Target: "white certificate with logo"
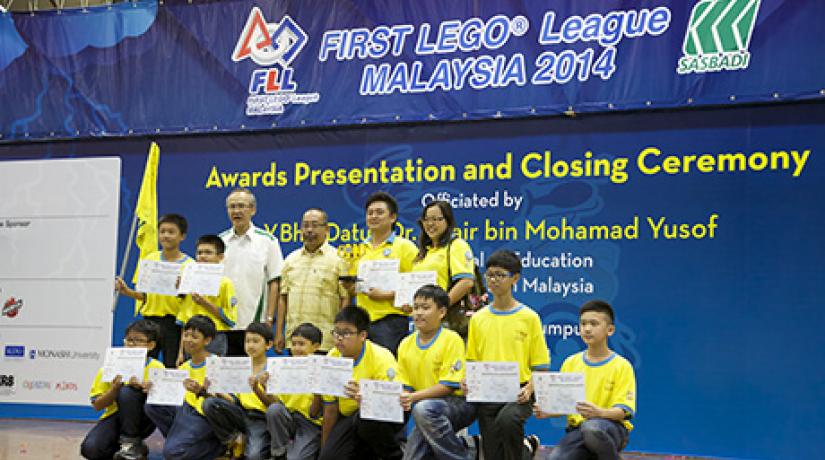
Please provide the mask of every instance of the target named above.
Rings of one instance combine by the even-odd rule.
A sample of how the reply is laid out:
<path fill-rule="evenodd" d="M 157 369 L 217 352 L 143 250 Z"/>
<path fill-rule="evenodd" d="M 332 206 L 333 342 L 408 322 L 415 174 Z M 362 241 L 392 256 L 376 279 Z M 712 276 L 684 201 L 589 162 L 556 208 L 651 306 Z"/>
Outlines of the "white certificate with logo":
<path fill-rule="evenodd" d="M 345 397 L 344 387 L 352 379 L 353 361 L 351 358 L 339 358 L 323 356 L 313 357 L 315 370 L 310 384 L 311 392 L 316 394 Z"/>
<path fill-rule="evenodd" d="M 249 382 L 249 377 L 252 376 L 252 359 L 249 357 L 226 357 L 210 356 L 206 358 L 206 377 L 209 381 L 208 391 L 211 393 L 247 393 L 252 392 Z"/>
<path fill-rule="evenodd" d="M 147 348 L 111 347 L 107 349 L 104 361 L 101 381 L 106 382 L 112 382 L 117 375 L 121 375 L 121 380 L 124 384 L 129 382 L 130 378 L 134 376 L 139 382 L 143 381 L 147 355 Z"/>
<path fill-rule="evenodd" d="M 481 361 L 473 362 L 467 361 L 466 366 L 466 381 L 467 389 L 466 400 L 472 402 L 516 402 L 520 390 L 518 362 L 487 362 Z"/>
<path fill-rule="evenodd" d="M 415 292 L 422 286 L 430 284 L 437 284 L 437 275 L 435 271 L 423 271 L 419 272 L 399 273 L 397 288 L 395 291 L 394 306 L 399 307 L 406 305 L 412 306 Z"/>
<path fill-rule="evenodd" d="M 223 278 L 224 268 L 223 264 L 197 263 L 190 263 L 183 267 L 178 293 L 183 294 L 198 293 L 196 294 L 211 296 L 217 296 L 219 291 L 222 278 Z"/>
<path fill-rule="evenodd" d="M 295 356 L 291 357 L 284 357 L 268 358 L 267 369 L 269 376 L 267 384 L 267 393 L 272 394 L 301 394 L 312 393 L 311 387 L 314 372 L 317 367 L 313 356 L 308 356 L 300 357 Z"/>
<path fill-rule="evenodd" d="M 178 278 L 180 275 L 181 265 L 177 263 L 148 260 L 140 260 L 138 278 L 135 291 L 146 293 L 150 293 L 163 295 L 174 296 L 178 293 L 177 286 Z"/>
<path fill-rule="evenodd" d="M 186 391 L 183 381 L 190 376 L 187 370 L 153 368 L 149 370 L 149 379 L 152 383 L 145 403 L 149 404 L 171 406 L 179 406 L 183 403 Z"/>
<path fill-rule="evenodd" d="M 542 412 L 550 414 L 576 414 L 576 402 L 586 401 L 585 384 L 585 377 L 583 373 L 539 372 L 533 372 L 532 378 L 536 401 Z"/>
<path fill-rule="evenodd" d="M 400 403 L 400 397 L 402 390 L 402 386 L 400 382 L 396 382 L 361 379 L 360 384 L 361 401 L 360 408 L 360 417 L 365 419 L 399 423 L 403 423 L 403 409 Z"/>
<path fill-rule="evenodd" d="M 357 285 L 358 292 L 366 292 L 370 289 L 374 288 L 389 291 L 397 291 L 398 277 L 400 265 L 400 259 L 382 259 L 378 260 L 367 260 L 359 262 L 358 271 L 358 278 L 362 280 Z"/>

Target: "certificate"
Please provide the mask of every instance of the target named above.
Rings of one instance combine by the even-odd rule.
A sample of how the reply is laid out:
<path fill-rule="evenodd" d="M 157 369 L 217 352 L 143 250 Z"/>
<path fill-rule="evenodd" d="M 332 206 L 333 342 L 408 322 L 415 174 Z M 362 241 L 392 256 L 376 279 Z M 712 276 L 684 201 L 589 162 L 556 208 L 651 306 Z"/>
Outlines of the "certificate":
<path fill-rule="evenodd" d="M 310 382 L 311 392 L 317 394 L 345 397 L 344 387 L 352 379 L 353 361 L 351 358 L 338 358 L 323 356 L 317 356 L 312 358 L 316 362 L 312 365 L 316 368 Z"/>
<path fill-rule="evenodd" d="M 391 291 L 395 291 L 397 288 L 400 263 L 400 259 L 382 259 L 380 260 L 368 260 L 360 262 L 358 268 L 358 276 L 362 281 L 358 283 L 357 288 L 359 292 L 366 292 L 370 289 L 374 288 Z"/>
<path fill-rule="evenodd" d="M 437 284 L 437 276 L 435 271 L 422 271 L 420 272 L 399 273 L 398 278 L 398 283 L 395 292 L 394 306 L 399 307 L 406 305 L 412 306 L 415 292 L 422 286 L 430 284 Z"/>
<path fill-rule="evenodd" d="M 209 381 L 208 391 L 212 393 L 248 393 L 252 392 L 249 383 L 249 377 L 252 376 L 252 361 L 250 357 L 226 357 L 210 356 L 206 358 L 206 377 Z"/>
<path fill-rule="evenodd" d="M 304 357 L 283 357 L 269 358 L 267 364 L 267 370 L 269 377 L 267 384 L 267 393 L 272 394 L 298 394 L 313 393 L 310 386 L 313 379 L 314 370 L 318 368 L 315 364 L 314 356 L 306 356 Z"/>
<path fill-rule="evenodd" d="M 106 382 L 111 382 L 119 374 L 123 383 L 128 383 L 131 377 L 136 377 L 139 382 L 143 381 L 147 355 L 147 348 L 112 347 L 107 349 L 104 361 L 101 381 Z"/>
<path fill-rule="evenodd" d="M 402 390 L 401 382 L 379 381 L 375 380 L 361 379 L 360 384 L 361 401 L 360 408 L 360 417 L 366 419 L 399 423 L 403 423 L 403 409 L 400 403 L 400 397 Z"/>
<path fill-rule="evenodd" d="M 178 294 L 184 294 L 197 293 L 202 295 L 217 296 L 220 288 L 221 281 L 223 277 L 224 268 L 223 264 L 199 263 L 190 263 L 183 267 L 180 283 L 178 290 Z"/>
<path fill-rule="evenodd" d="M 181 265 L 177 263 L 148 260 L 140 260 L 136 291 L 144 293 L 149 293 L 173 296 L 177 295 L 178 291 L 176 286 L 180 275 Z"/>
<path fill-rule="evenodd" d="M 539 372 L 533 372 L 532 377 L 536 401 L 542 412 L 550 414 L 577 414 L 576 403 L 586 400 L 585 387 L 585 377 L 583 373 Z"/>
<path fill-rule="evenodd" d="M 179 406 L 183 403 L 186 391 L 183 381 L 190 376 L 187 370 L 153 368 L 149 370 L 149 379 L 152 383 L 146 401 L 147 404 L 171 406 Z"/>
<path fill-rule="evenodd" d="M 466 400 L 472 402 L 516 402 L 520 390 L 518 362 L 467 362 L 466 364 L 466 381 L 467 389 Z"/>

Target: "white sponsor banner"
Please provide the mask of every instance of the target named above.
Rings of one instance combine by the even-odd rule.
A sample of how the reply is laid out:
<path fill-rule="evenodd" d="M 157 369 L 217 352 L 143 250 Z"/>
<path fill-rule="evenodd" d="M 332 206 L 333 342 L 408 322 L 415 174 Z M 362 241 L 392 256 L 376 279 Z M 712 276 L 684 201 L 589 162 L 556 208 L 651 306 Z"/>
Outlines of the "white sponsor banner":
<path fill-rule="evenodd" d="M 111 345 L 113 284 L 115 270 L 121 165 L 119 158 L 91 158 L 0 162 L 0 289 L 0 376 L 6 385 L 0 385 L 0 402 L 88 405 L 88 390 L 97 371 L 101 366 L 106 349 Z"/>

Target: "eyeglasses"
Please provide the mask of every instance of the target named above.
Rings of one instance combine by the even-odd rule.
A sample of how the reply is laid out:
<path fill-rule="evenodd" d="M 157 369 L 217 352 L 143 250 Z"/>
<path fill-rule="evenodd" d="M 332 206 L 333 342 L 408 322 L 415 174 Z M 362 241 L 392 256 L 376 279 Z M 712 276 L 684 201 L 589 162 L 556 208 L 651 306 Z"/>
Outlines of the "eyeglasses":
<path fill-rule="evenodd" d="M 252 206 L 251 204 L 243 203 L 231 203 L 226 206 L 228 210 L 236 210 L 248 208 L 251 208 Z"/>
<path fill-rule="evenodd" d="M 126 337 L 123 341 L 125 345 L 144 345 L 148 344 L 149 341 L 145 339 L 141 338 L 137 338 Z"/>
<path fill-rule="evenodd" d="M 347 330 L 332 330 L 331 333 L 334 339 L 340 340 L 348 338 L 348 337 L 356 335 L 358 333 L 357 331 Z"/>
<path fill-rule="evenodd" d="M 326 222 L 322 223 L 316 222 L 302 222 L 301 224 L 301 228 L 309 229 L 326 227 L 328 225 Z"/>
<path fill-rule="evenodd" d="M 438 223 L 442 222 L 446 220 L 445 217 L 441 216 L 443 217 L 427 217 L 420 219 L 424 223 Z"/>
<path fill-rule="evenodd" d="M 484 274 L 485 278 L 498 281 L 513 276 L 513 273 L 507 272 L 500 272 L 496 271 L 492 272 L 488 270 Z"/>

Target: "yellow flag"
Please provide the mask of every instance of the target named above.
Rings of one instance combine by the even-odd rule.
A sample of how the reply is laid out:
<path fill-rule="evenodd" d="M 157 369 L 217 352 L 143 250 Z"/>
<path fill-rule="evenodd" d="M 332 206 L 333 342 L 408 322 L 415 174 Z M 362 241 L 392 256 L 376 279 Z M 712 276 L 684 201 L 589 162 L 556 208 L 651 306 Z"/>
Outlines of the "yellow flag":
<path fill-rule="evenodd" d="M 145 166 L 144 174 L 135 210 L 138 222 L 137 224 L 136 243 L 140 251 L 138 263 L 148 255 L 158 250 L 157 220 L 157 193 L 156 189 L 160 150 L 156 143 L 152 142 Z M 133 283 L 137 283 L 138 267 L 135 268 Z"/>

